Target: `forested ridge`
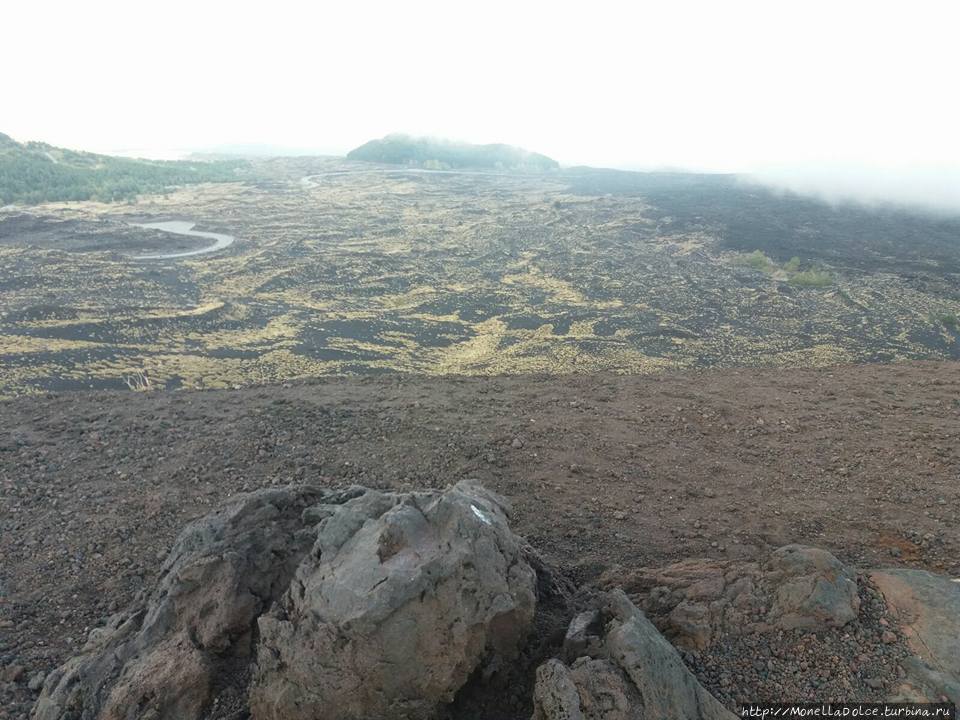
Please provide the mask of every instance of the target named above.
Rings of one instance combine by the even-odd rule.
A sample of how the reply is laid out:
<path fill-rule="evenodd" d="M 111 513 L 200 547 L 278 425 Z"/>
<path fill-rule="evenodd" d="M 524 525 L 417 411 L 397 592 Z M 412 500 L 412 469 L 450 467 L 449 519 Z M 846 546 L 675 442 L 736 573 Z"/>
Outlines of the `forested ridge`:
<path fill-rule="evenodd" d="M 372 140 L 347 153 L 348 159 L 391 164 L 399 164 L 434 170 L 469 168 L 539 172 L 559 168 L 558 163 L 548 156 L 503 144 L 476 145 L 432 138 L 414 137 L 401 134 L 392 134 L 380 139 Z"/>
<path fill-rule="evenodd" d="M 158 161 L 111 156 L 70 150 L 39 142 L 20 143 L 0 132 L 0 204 L 33 204 L 50 201 L 79 200 L 115 201 L 128 199 L 142 193 L 159 192 L 174 186 L 203 182 L 221 182 L 237 180 L 244 174 L 246 163 L 242 161 Z"/>

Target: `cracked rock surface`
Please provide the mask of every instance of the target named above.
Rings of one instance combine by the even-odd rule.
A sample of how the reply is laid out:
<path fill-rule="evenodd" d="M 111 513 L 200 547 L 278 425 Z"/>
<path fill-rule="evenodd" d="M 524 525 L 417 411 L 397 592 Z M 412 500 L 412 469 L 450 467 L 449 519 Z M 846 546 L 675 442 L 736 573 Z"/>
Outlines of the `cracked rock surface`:
<path fill-rule="evenodd" d="M 330 516 L 320 524 L 313 548 L 298 568 L 292 583 L 275 610 L 259 619 L 260 649 L 251 691 L 251 711 L 256 718 L 291 719 L 430 718 L 441 703 L 449 703 L 482 661 L 493 667 L 517 656 L 532 624 L 536 602 L 534 571 L 522 557 L 519 540 L 510 532 L 497 498 L 476 485 L 461 483 L 445 494 L 415 493 L 400 497 L 371 491 L 338 507 L 317 506 L 316 511 Z"/>
<path fill-rule="evenodd" d="M 155 590 L 140 595 L 128 611 L 114 615 L 107 627 L 93 631 L 82 653 L 48 675 L 33 713 L 34 720 L 200 720 L 221 697 L 243 695 L 249 681 L 253 718 L 407 718 L 432 717 L 481 665 L 493 669 L 516 654 L 532 623 L 536 603 L 534 571 L 523 557 L 520 541 L 508 528 L 501 499 L 466 480 L 444 492 L 384 493 L 357 487 L 337 492 L 304 487 L 268 489 L 248 494 L 186 527 L 168 557 Z"/>

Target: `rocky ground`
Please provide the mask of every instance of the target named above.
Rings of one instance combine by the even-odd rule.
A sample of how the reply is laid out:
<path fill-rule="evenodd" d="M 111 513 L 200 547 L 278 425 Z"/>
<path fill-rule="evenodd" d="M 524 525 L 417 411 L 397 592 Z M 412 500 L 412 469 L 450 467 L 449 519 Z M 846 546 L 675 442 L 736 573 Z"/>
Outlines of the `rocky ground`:
<path fill-rule="evenodd" d="M 845 702 L 875 702 L 894 693 L 906 674 L 902 662 L 907 652 L 886 605 L 877 590 L 862 579 L 859 584 L 861 605 L 858 623 L 854 626 L 811 633 L 798 630 L 731 635 L 711 645 L 704 653 L 685 654 L 685 659 L 704 685 L 719 699 L 732 708 L 745 699 L 743 688 L 750 688 L 752 700 L 758 702 L 782 702 L 787 698 L 800 702 L 816 702 L 828 699 Z"/>
<path fill-rule="evenodd" d="M 784 598 L 790 600 L 789 592 L 781 598 L 782 573 L 772 572 L 770 567 L 785 551 L 777 550 L 762 563 L 689 559 L 664 568 L 629 570 L 614 566 L 597 584 L 610 589 L 624 588 L 671 642 L 681 648 L 685 662 L 714 696 L 733 708 L 748 699 L 755 702 L 875 701 L 896 695 L 907 673 L 902 664 L 907 655 L 898 621 L 868 576 L 847 571 L 820 551 L 805 551 L 805 556 L 825 559 L 822 576 L 845 578 L 846 591 L 824 602 L 842 610 L 816 627 L 777 612 Z M 802 595 L 809 589 L 801 582 Z"/>
<path fill-rule="evenodd" d="M 775 548 L 794 541 L 824 548 L 857 568 L 903 565 L 956 575 L 960 533 L 956 527 L 960 367 L 950 362 L 838 367 L 827 370 L 716 371 L 643 377 L 601 376 L 462 378 L 434 379 L 402 376 L 325 380 L 232 391 L 62 394 L 15 399 L 0 407 L 0 718 L 22 717 L 34 700 L 39 679 L 76 652 L 91 630 L 154 580 L 173 540 L 187 521 L 241 491 L 297 481 L 332 486 L 356 482 L 386 490 L 443 485 L 471 476 L 513 501 L 511 526 L 576 583 L 598 582 L 615 569 L 661 568 L 686 557 L 740 563 L 760 561 Z M 843 678 L 851 682 L 850 698 L 881 696 L 900 673 L 901 637 L 882 639 L 891 622 L 867 579 L 860 578 L 861 620 L 856 630 L 814 634 L 785 631 L 782 640 L 718 637 L 685 657 L 706 687 L 726 702 L 775 696 L 778 686 L 805 696 L 844 691 Z"/>

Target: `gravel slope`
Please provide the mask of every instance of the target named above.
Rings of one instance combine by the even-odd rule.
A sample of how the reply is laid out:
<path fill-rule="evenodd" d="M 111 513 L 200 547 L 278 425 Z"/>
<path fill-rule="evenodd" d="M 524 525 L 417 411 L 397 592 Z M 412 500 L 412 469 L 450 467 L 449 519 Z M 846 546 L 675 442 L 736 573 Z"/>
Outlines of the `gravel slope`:
<path fill-rule="evenodd" d="M 960 498 L 960 364 L 947 362 L 838 367 L 828 370 L 714 371 L 653 376 L 584 376 L 433 379 L 401 376 L 338 379 L 229 391 L 157 393 L 66 393 L 0 402 L 0 668 L 23 667 L 23 675 L 14 680 L 0 676 L 0 718 L 19 717 L 33 700 L 26 681 L 73 655 L 90 629 L 152 579 L 166 550 L 182 525 L 232 494 L 275 482 L 360 483 L 377 487 L 441 486 L 470 475 L 514 501 L 513 526 L 549 559 L 582 582 L 615 564 L 653 567 L 684 557 L 754 558 L 788 541 L 822 546 L 854 566 L 907 565 L 960 574 L 960 531 L 954 519 Z"/>

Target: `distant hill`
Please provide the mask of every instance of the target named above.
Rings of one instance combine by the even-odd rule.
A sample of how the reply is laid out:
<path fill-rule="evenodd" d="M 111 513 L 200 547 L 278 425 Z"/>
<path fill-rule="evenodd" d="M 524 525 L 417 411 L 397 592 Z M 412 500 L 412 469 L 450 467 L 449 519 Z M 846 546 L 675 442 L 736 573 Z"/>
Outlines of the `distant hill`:
<path fill-rule="evenodd" d="M 130 198 L 143 193 L 159 192 L 174 186 L 194 183 L 234 181 L 246 166 L 246 162 L 157 161 L 117 157 L 70 150 L 39 142 L 20 143 L 0 132 L 0 206 L 11 203 L 32 204 L 49 201 L 84 200 L 117 201 Z"/>
<path fill-rule="evenodd" d="M 466 168 L 537 172 L 552 170 L 560 167 L 556 161 L 544 155 L 502 144 L 479 145 L 397 134 L 392 134 L 380 139 L 370 141 L 346 154 L 348 159 L 408 166 L 429 169 L 462 169 Z"/>

